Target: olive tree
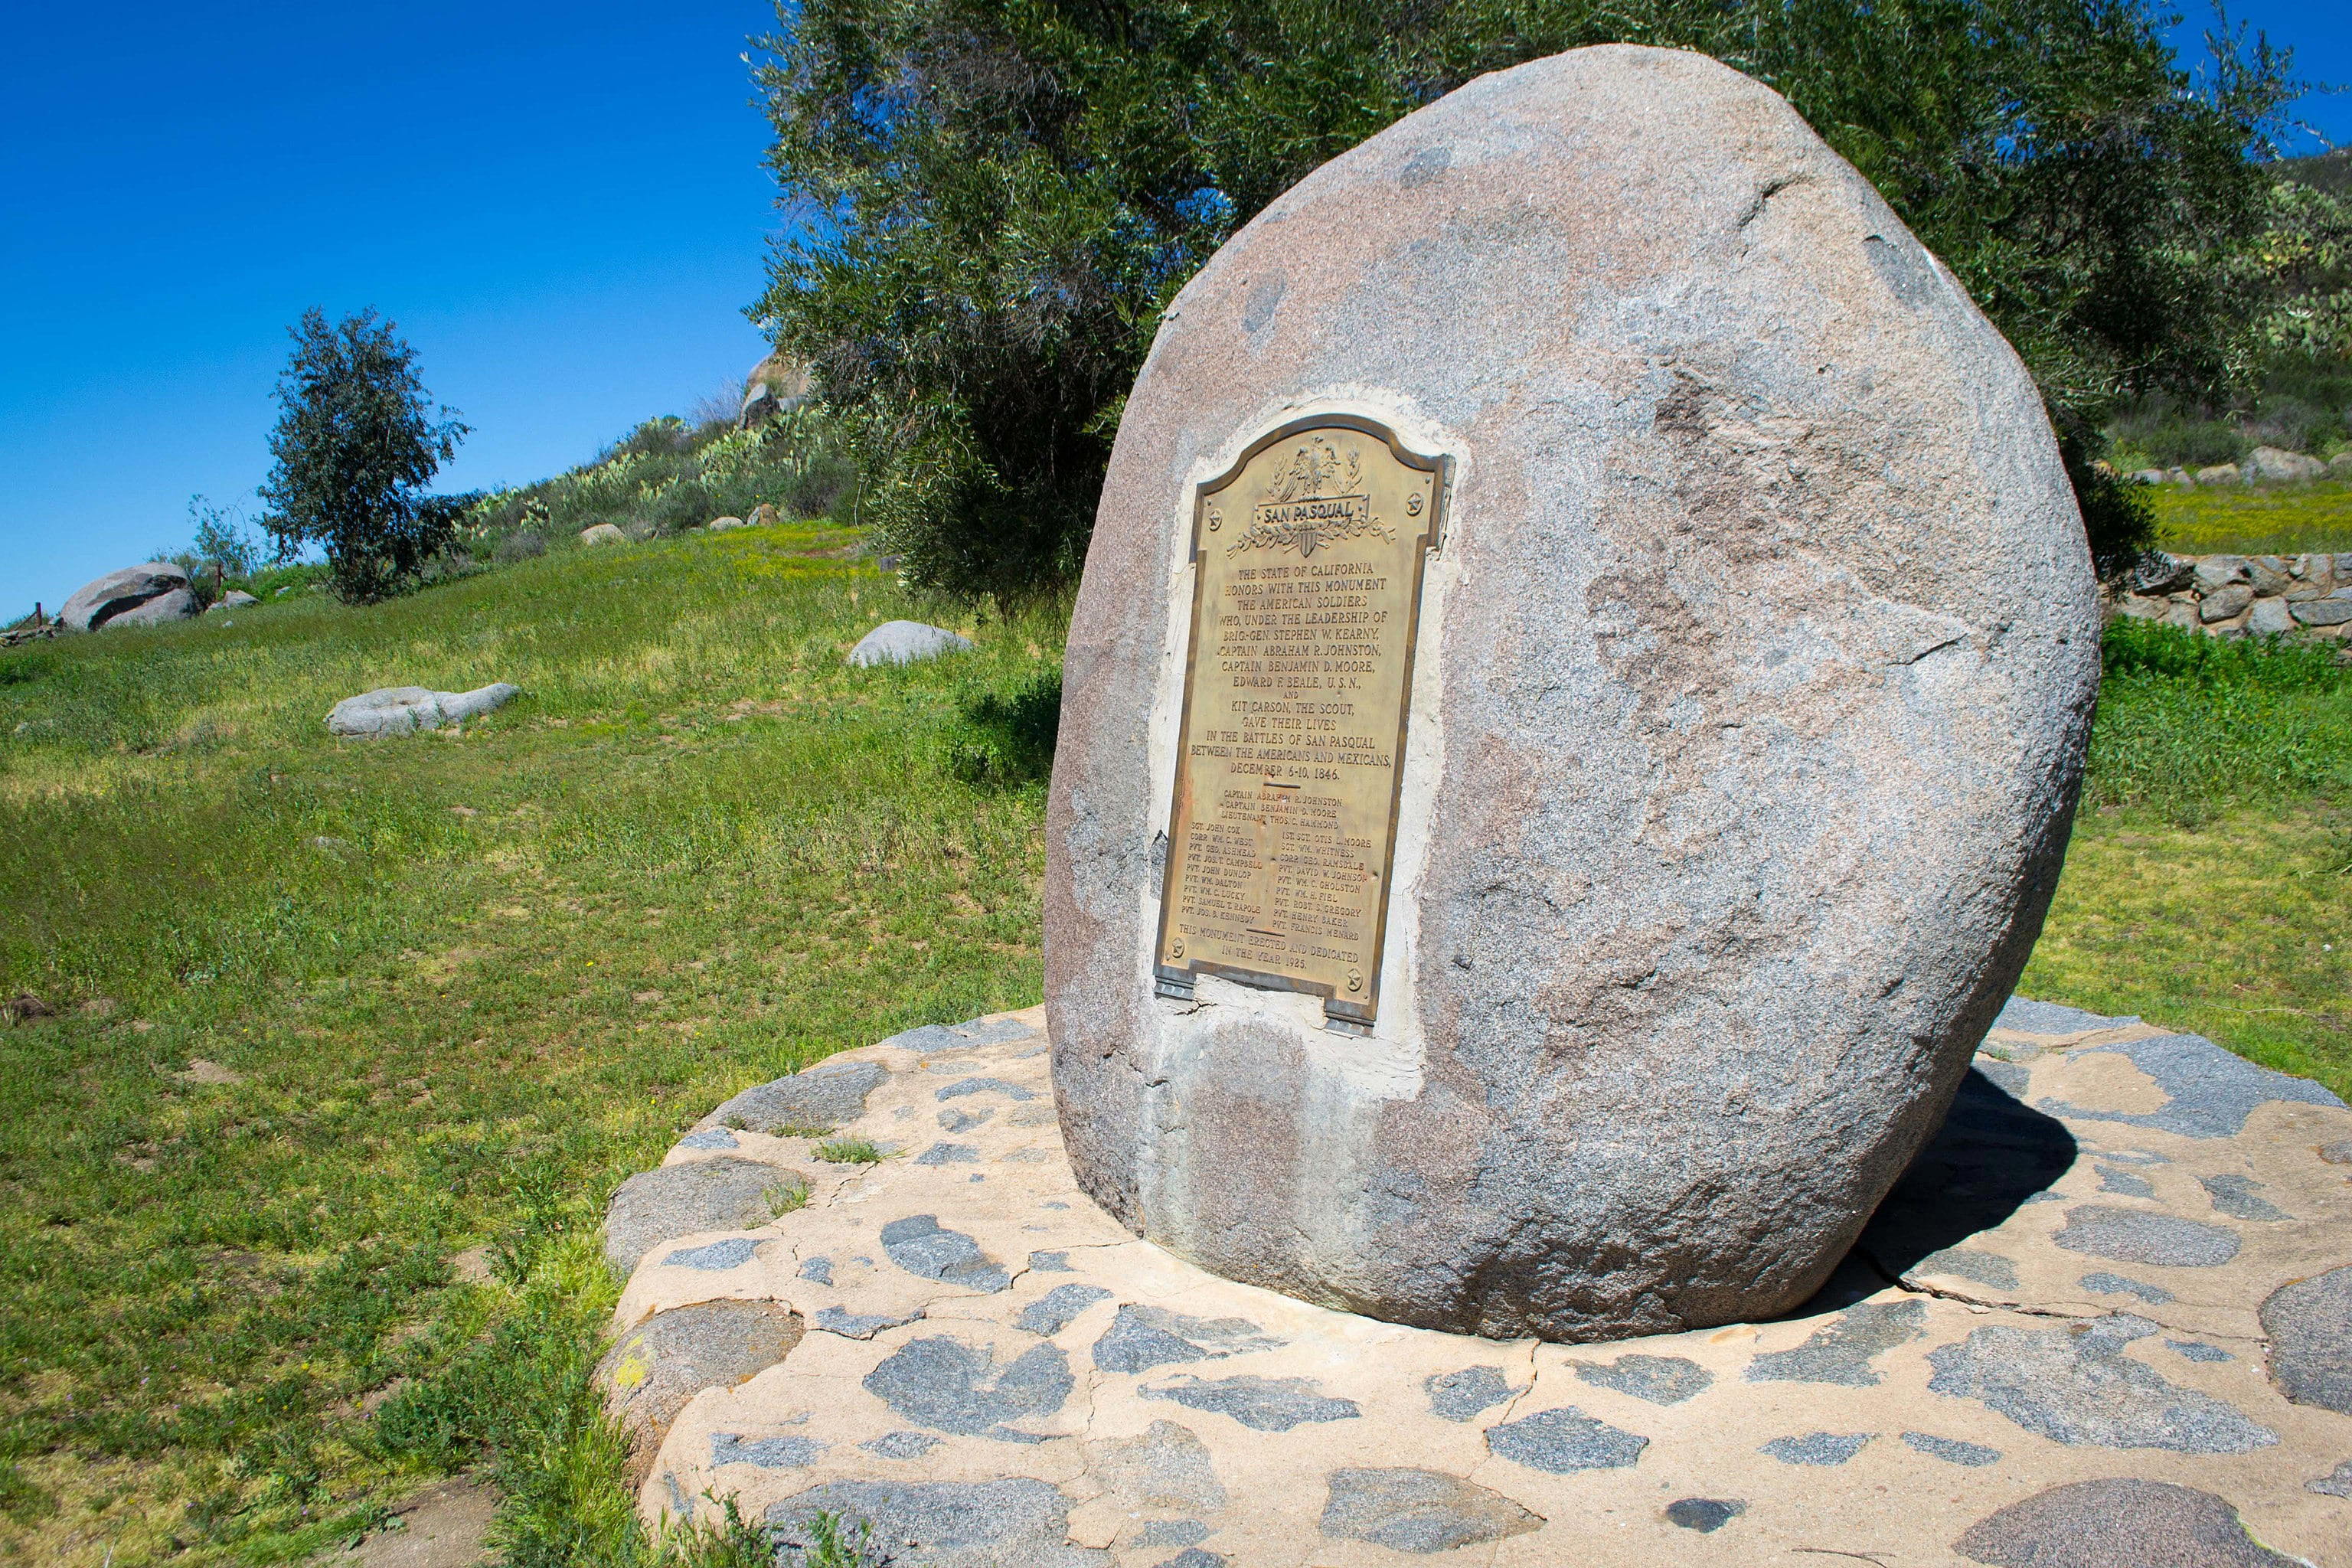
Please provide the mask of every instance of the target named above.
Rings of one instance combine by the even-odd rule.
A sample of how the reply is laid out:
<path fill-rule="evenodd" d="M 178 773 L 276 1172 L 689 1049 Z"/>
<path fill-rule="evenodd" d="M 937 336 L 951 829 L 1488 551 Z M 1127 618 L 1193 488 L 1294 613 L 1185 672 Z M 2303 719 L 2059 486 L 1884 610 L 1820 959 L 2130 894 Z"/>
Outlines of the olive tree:
<path fill-rule="evenodd" d="M 262 520 L 283 558 L 313 542 L 324 548 L 338 595 L 348 602 L 370 602 L 394 594 L 451 539 L 457 510 L 424 490 L 468 430 L 446 406 L 436 410 L 418 378 L 415 350 L 371 308 L 331 325 L 315 307 L 290 331 L 296 346 L 275 390 L 280 415 L 269 440 L 274 465 L 259 493 L 270 510 Z"/>

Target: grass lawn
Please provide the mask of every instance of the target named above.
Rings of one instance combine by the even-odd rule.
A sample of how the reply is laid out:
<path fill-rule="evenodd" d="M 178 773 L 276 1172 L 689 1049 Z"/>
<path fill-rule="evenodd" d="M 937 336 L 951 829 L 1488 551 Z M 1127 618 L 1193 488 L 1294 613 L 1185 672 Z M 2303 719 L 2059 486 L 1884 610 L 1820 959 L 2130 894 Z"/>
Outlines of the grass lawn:
<path fill-rule="evenodd" d="M 503 1544 L 516 1565 L 652 1563 L 615 1483 L 621 1454 L 584 1382 L 612 1293 L 594 1240 L 605 1194 L 727 1093 L 900 1028 L 1035 1001 L 1042 804 L 1032 722 L 1057 667 L 1059 614 L 965 626 L 979 651 L 907 670 L 846 670 L 848 643 L 884 617 L 940 618 L 840 552 L 847 534 L 815 527 L 750 531 L 543 558 L 362 612 L 308 597 L 179 626 L 0 652 L 0 997 L 29 991 L 58 1009 L 0 1032 L 0 1554 L 40 1564 L 299 1562 L 362 1528 L 388 1502 L 452 1468 L 488 1466 L 507 1494 Z M 2221 643 L 2133 623 L 2114 633 L 2090 788 L 2051 922 L 2025 983 L 2032 994 L 2187 1026 L 2352 1094 L 2340 937 L 2352 876 L 2352 683 L 2322 654 Z M 465 688 L 502 678 L 528 696 L 457 738 L 334 743 L 320 721 L 334 699 L 386 683 Z M 699 1562 L 753 1561 L 703 1542 Z"/>
<path fill-rule="evenodd" d="M 2169 486 L 2155 487 L 2151 494 L 2162 548 L 2180 554 L 2233 553 L 2289 555 L 2305 552 L 2352 551 L 2352 485 L 2330 482 L 2256 489 L 2234 485 L 2187 490 Z"/>
<path fill-rule="evenodd" d="M 578 1374 L 611 1293 L 593 1241 L 605 1194 L 726 1093 L 906 1026 L 1034 1002 L 1042 789 L 961 783 L 956 752 L 975 699 L 1016 694 L 1058 666 L 1059 623 L 969 625 L 979 652 L 908 670 L 846 670 L 847 645 L 877 620 L 916 612 L 877 573 L 835 555 L 846 533 L 768 529 L 546 558 L 357 613 L 313 597 L 157 631 L 118 632 L 0 655 L 0 995 L 31 992 L 58 1011 L 0 1033 L 0 1552 L 38 1563 L 295 1561 L 351 1533 L 425 1474 L 498 1447 L 514 1502 L 519 1561 L 628 1561 L 627 1534 Z M 336 743 L 320 721 L 334 699 L 386 683 L 464 689 L 500 678 L 529 694 L 458 738 Z M 492 1278 L 467 1283 L 451 1260 L 487 1246 Z M 567 1552 L 566 1531 L 604 1534 L 597 1551 Z"/>

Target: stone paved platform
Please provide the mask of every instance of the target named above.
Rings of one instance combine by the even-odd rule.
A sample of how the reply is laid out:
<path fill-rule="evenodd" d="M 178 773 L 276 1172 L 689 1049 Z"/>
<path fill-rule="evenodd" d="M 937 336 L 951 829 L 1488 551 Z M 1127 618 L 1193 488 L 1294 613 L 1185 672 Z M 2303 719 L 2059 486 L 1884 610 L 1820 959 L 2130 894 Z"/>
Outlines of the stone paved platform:
<path fill-rule="evenodd" d="M 613 1406 L 639 1435 L 643 1512 L 707 1517 L 728 1493 L 789 1539 L 820 1509 L 869 1519 L 893 1562 L 946 1568 L 1367 1568 L 1375 1564 L 1997 1564 L 2056 1568 L 2352 1563 L 2352 1111 L 2315 1085 L 2259 1069 L 2199 1037 L 2020 1000 L 2004 1011 L 1948 1122 L 1821 1298 L 1790 1319 L 1601 1345 L 1499 1342 L 1392 1326 L 1222 1280 L 1128 1235 L 1075 1190 L 1058 1140 L 1040 1013 L 912 1031 L 730 1100 L 613 1201 L 607 1254 L 629 1277 L 602 1376 Z M 825 1128 L 892 1151 L 879 1164 L 835 1164 L 816 1156 Z"/>

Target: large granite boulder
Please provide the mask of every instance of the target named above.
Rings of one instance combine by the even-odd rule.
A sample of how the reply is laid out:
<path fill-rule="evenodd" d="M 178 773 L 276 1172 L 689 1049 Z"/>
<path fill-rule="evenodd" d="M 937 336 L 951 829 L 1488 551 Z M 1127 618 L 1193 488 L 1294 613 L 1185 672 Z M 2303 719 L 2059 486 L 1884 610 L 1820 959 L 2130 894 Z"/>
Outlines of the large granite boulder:
<path fill-rule="evenodd" d="M 2034 386 L 2014 353 L 1868 184 L 1769 89 L 1697 54 L 1607 46 L 1481 78 L 1311 174 L 1244 226 L 1174 301 L 1125 409 L 1071 632 L 1046 851 L 1045 986 L 1064 1133 L 1084 1188 L 1129 1228 L 1227 1277 L 1391 1321 L 1506 1338 L 1604 1339 L 1775 1316 L 1814 1293 L 1941 1118 L 2039 931 L 2070 826 L 2097 675 L 2096 591 L 2069 484 Z M 1325 412 L 1383 423 L 1407 449 L 1450 461 L 1444 537 L 1427 566 L 1396 815 L 1378 1021 L 1366 1037 L 1330 1032 L 1316 998 L 1202 976 L 1191 997 L 1156 994 L 1160 899 L 1192 609 L 1194 494 L 1276 430 Z"/>
<path fill-rule="evenodd" d="M 149 625 L 191 617 L 200 610 L 184 570 L 173 563 L 153 562 L 110 573 L 85 585 L 69 597 L 58 613 L 58 619 L 68 631 L 91 631 L 111 625 Z"/>

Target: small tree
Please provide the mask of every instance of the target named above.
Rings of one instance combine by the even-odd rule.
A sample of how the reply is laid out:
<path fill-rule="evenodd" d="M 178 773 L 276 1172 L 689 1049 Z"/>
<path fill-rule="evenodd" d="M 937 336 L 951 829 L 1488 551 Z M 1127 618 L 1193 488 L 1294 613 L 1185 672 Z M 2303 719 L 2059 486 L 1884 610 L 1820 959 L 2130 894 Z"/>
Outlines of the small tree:
<path fill-rule="evenodd" d="M 392 595 L 450 540 L 456 515 L 422 490 L 469 429 L 446 406 L 433 406 L 417 375 L 415 350 L 371 308 L 331 326 L 315 307 L 289 331 L 297 345 L 274 394 L 282 411 L 269 442 L 275 463 L 259 493 L 272 510 L 263 520 L 282 558 L 314 542 L 327 552 L 336 593 L 348 603 L 372 602 Z"/>

